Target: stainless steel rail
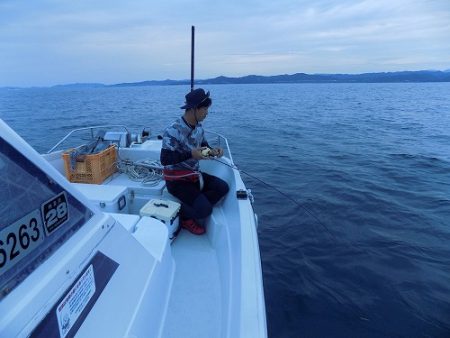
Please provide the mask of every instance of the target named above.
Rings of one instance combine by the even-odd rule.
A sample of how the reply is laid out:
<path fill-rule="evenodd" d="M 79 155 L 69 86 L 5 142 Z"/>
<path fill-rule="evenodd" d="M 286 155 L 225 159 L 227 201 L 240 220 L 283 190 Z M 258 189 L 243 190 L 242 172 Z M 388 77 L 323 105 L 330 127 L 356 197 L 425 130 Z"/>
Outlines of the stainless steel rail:
<path fill-rule="evenodd" d="M 59 146 L 69 138 L 74 133 L 86 130 L 90 130 L 91 132 L 91 137 L 94 138 L 94 133 L 92 132 L 96 129 L 103 128 L 117 128 L 119 127 L 125 129 L 126 132 L 129 132 L 125 125 L 100 125 L 98 126 L 93 126 L 81 128 L 78 128 L 71 131 L 64 137 L 54 146 L 49 150 L 48 149 L 47 153 L 51 153 L 52 152 Z"/>
<path fill-rule="evenodd" d="M 228 142 L 227 138 L 222 135 L 218 133 L 209 131 L 205 131 L 206 134 L 211 134 L 216 136 L 217 138 L 218 136 L 218 141 L 219 145 L 222 145 L 221 139 L 224 143 L 224 148 L 225 148 L 228 154 L 228 156 L 232 165 L 234 165 L 234 163 L 231 152 Z"/>
<path fill-rule="evenodd" d="M 86 130 L 90 130 L 92 139 L 94 136 L 94 130 L 102 128 L 106 129 L 115 128 L 123 128 L 126 132 L 130 132 L 129 131 L 126 126 L 122 125 L 100 125 L 96 126 L 92 126 L 80 128 L 75 129 L 71 131 L 58 142 L 50 149 L 47 152 L 47 154 L 52 152 L 56 149 L 70 137 L 75 133 Z M 228 157 L 232 164 L 235 165 L 232 157 L 231 152 L 227 138 L 220 134 L 215 132 L 210 131 L 206 131 L 206 134 L 213 135 L 217 137 L 217 141 L 218 145 L 223 147 L 227 152 Z"/>

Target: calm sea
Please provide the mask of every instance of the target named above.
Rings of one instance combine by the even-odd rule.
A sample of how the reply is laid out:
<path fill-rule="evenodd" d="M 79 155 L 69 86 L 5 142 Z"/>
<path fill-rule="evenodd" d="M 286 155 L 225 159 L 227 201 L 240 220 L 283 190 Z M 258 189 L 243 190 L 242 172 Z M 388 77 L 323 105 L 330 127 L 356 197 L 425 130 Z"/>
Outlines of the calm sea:
<path fill-rule="evenodd" d="M 450 337 L 450 83 L 420 84 L 298 84 L 209 86 L 214 104 L 204 126 L 228 137 L 236 164 L 244 171 L 278 189 L 290 199 L 250 176 L 243 177 L 257 199 L 255 207 L 260 217 L 259 231 L 264 277 L 269 336 L 274 337 Z M 46 151 L 71 129 L 87 125 L 126 124 L 136 132 L 148 127 L 157 135 L 179 114 L 187 87 L 182 86 L 68 89 L 0 89 L 0 116 L 40 152 Z"/>

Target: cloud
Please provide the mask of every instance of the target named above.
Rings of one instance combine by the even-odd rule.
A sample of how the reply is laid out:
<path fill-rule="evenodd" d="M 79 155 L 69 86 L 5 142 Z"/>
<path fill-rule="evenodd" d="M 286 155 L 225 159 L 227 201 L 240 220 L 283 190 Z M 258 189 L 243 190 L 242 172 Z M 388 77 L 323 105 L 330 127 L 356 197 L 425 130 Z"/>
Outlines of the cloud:
<path fill-rule="evenodd" d="M 236 1 L 232 0 L 205 1 L 168 0 L 163 2 L 102 0 L 98 1 L 39 0 L 34 2 L 20 0 L 5 0 L 0 3 L 0 85 L 48 85 L 67 82 L 122 82 L 169 78 L 180 79 L 189 77 L 190 25 L 196 25 L 196 67 L 198 76 L 264 74 L 306 72 L 351 72 L 379 70 L 383 67 L 412 68 L 417 69 L 440 65 L 449 69 L 450 3 L 446 0 L 418 0 L 413 2 L 404 0 L 321 0 L 315 1 L 297 0 L 281 0 L 274 2 L 259 0 Z"/>

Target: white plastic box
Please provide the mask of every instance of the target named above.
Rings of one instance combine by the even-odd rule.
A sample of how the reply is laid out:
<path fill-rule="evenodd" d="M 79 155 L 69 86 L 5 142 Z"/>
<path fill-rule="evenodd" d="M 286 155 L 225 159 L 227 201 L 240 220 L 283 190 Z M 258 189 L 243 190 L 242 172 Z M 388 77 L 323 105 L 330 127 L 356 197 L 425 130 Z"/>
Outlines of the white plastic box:
<path fill-rule="evenodd" d="M 169 238 L 171 241 L 175 238 L 178 233 L 179 227 L 179 213 L 181 205 L 176 202 L 168 200 L 156 199 L 152 199 L 144 205 L 140 210 L 140 216 L 147 216 L 155 218 L 161 221 L 167 226 L 168 230 Z"/>

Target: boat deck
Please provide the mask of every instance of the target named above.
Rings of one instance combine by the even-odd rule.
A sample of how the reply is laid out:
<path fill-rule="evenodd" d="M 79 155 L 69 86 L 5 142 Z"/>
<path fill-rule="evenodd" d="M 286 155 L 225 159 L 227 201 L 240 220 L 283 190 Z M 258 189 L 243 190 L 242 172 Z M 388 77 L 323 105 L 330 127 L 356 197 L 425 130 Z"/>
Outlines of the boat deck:
<path fill-rule="evenodd" d="M 220 331 L 220 322 L 221 296 L 220 289 L 221 285 L 217 257 L 207 235 L 197 236 L 185 231 L 181 231 L 178 237 L 172 244 L 172 252 L 175 262 L 175 273 L 171 296 L 164 328 L 163 337 L 216 337 Z"/>
<path fill-rule="evenodd" d="M 215 229 L 225 221 L 220 205 L 215 207 L 213 214 L 208 220 L 207 233 L 201 236 L 194 235 L 183 229 L 171 245 L 171 250 L 175 265 L 175 271 L 165 320 L 163 328 L 162 337 L 193 337 L 198 338 L 203 337 L 207 338 L 220 336 L 221 329 L 222 307 L 221 290 L 223 286 L 221 282 L 218 259 L 213 244 Z M 154 186 L 146 186 L 131 180 L 124 174 L 116 174 L 103 184 L 111 186 L 117 185 L 125 186 L 136 192 L 133 203 L 129 205 L 130 213 L 137 214 L 139 209 L 149 196 L 177 200 L 165 190 L 164 180 Z"/>

